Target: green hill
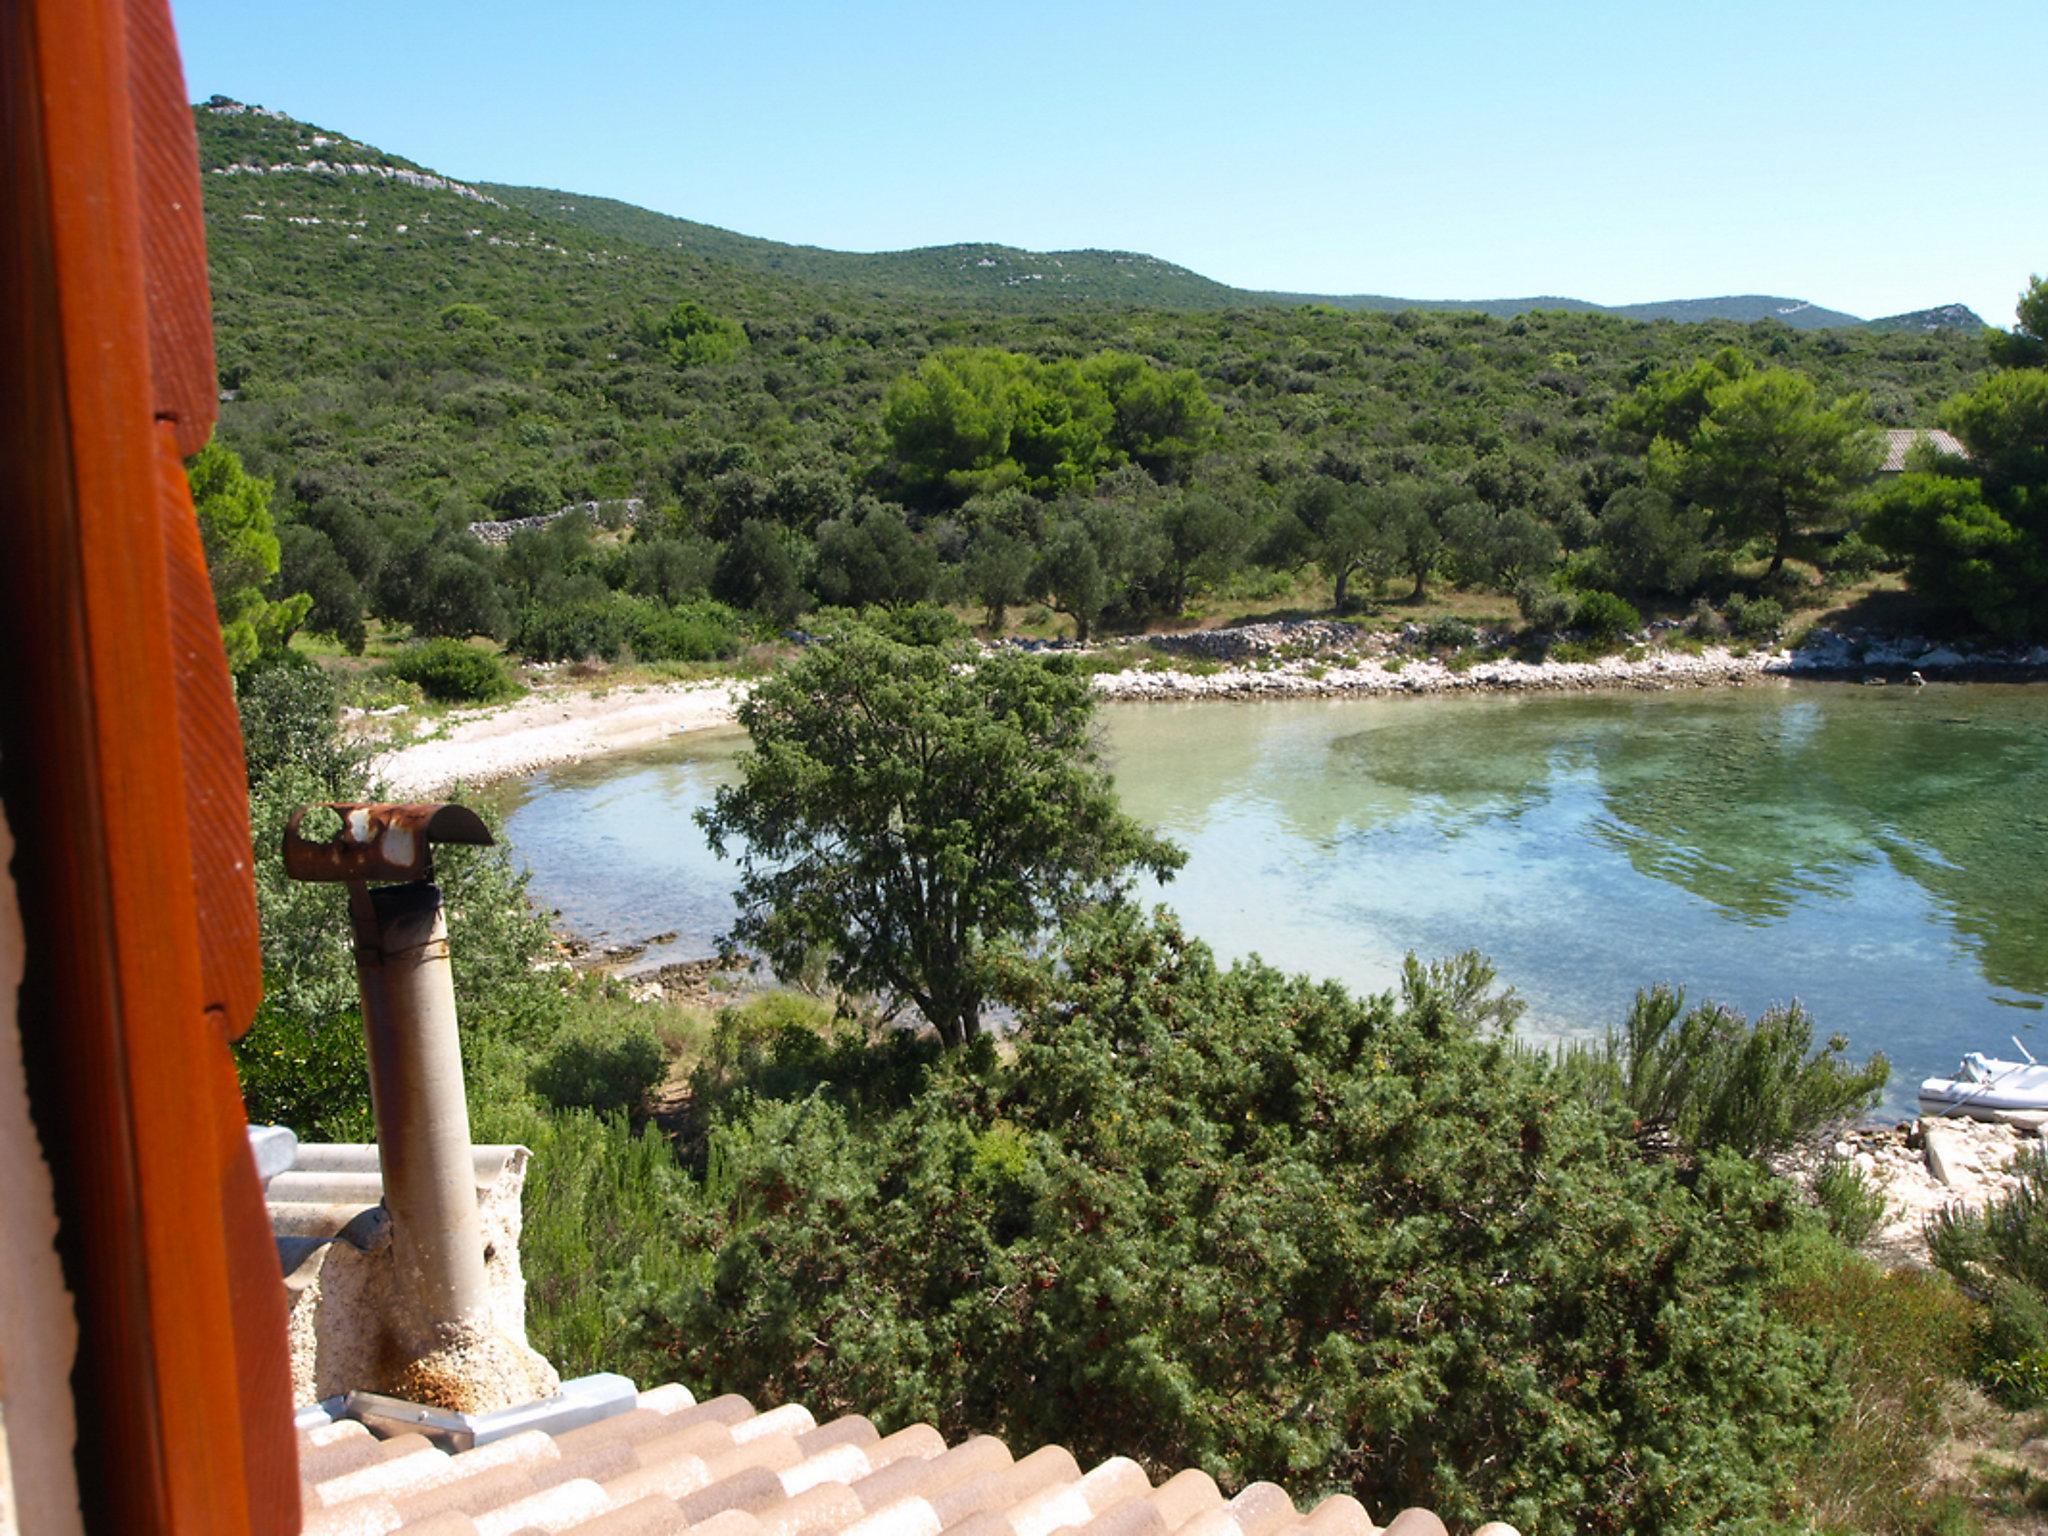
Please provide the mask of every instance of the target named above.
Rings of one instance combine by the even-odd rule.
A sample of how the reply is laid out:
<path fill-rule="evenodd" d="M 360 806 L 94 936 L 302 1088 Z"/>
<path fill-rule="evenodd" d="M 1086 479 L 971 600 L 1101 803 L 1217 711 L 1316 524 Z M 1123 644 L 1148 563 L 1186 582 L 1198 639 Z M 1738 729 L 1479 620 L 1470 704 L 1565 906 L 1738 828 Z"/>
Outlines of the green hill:
<path fill-rule="evenodd" d="M 1948 330 L 1974 332 L 1986 329 L 1986 322 L 1965 304 L 1949 304 L 1868 321 L 1869 329 L 1880 332 L 1928 332 Z"/>
<path fill-rule="evenodd" d="M 608 238 L 713 258 L 762 271 L 859 290 L 880 297 L 910 293 L 1031 309 L 1087 304 L 1169 308 L 1221 308 L 1261 301 L 1261 297 L 1228 287 L 1170 263 L 1139 253 L 1088 250 L 1036 253 L 993 243 L 967 243 L 892 252 L 856 253 L 778 243 L 655 212 L 618 201 L 535 188 L 485 184 L 483 189 L 513 206 L 560 219 Z"/>
<path fill-rule="evenodd" d="M 666 573 L 595 563 L 557 581 L 476 547 L 468 522 L 546 513 L 566 504 L 638 498 L 671 529 L 723 549 L 754 522 L 774 528 L 789 575 L 828 602 L 826 531 L 884 507 L 940 560 L 932 591 L 961 593 L 976 539 L 945 491 L 893 459 L 883 411 L 888 388 L 946 348 L 999 348 L 1025 368 L 1125 354 L 1124 366 L 1195 388 L 1216 408 L 1212 427 L 1166 475 L 1228 509 L 1245 580 L 1290 582 L 1301 558 L 1270 538 L 1307 478 L 1423 473 L 1584 540 L 1588 511 L 1640 475 L 1604 430 L 1611 404 L 1653 370 L 1732 346 L 1807 372 L 1827 393 L 1865 392 L 1880 424 L 1923 424 L 1988 365 L 1981 331 L 1799 330 L 1779 317 L 1655 325 L 1561 301 L 1507 316 L 1414 305 L 1392 312 L 1229 291 L 1185 270 L 1105 253 L 1064 253 L 1060 269 L 1003 248 L 973 247 L 866 257 L 777 245 L 611 203 L 464 183 L 340 133 L 230 101 L 197 109 L 226 442 L 275 484 L 289 581 L 400 625 L 491 584 L 498 615 L 480 629 L 508 635 L 544 594 L 612 589 L 702 591 L 704 548 L 669 551 Z M 1167 494 L 1127 464 L 1118 495 Z M 1046 513 L 1018 513 L 1027 542 L 1044 537 Z M 1151 543 L 1109 553 L 1123 565 L 1155 559 Z M 1064 281 L 1009 282 L 1025 271 L 1055 270 Z M 1117 566 L 1118 590 L 1137 594 L 1141 580 Z M 860 554 L 840 536 L 832 555 L 843 564 Z"/>
<path fill-rule="evenodd" d="M 540 188 L 485 183 L 481 188 L 512 206 L 562 220 L 604 237 L 702 256 L 884 297 L 911 293 L 1031 309 L 1094 305 L 1196 309 L 1315 305 L 1364 312 L 1476 312 L 1503 319 L 1538 311 L 1607 313 L 1644 321 L 1777 321 L 1802 330 L 1863 326 L 1855 315 L 1786 297 L 1747 295 L 1611 306 L 1560 296 L 1473 300 L 1421 300 L 1385 295 L 1332 295 L 1239 289 L 1143 253 L 1093 250 L 1033 252 L 999 244 L 967 243 L 876 253 L 856 253 L 771 241 L 652 211 L 625 202 Z M 1948 306 L 1870 323 L 1889 329 L 1981 328 L 1983 323 L 1963 306 Z"/>

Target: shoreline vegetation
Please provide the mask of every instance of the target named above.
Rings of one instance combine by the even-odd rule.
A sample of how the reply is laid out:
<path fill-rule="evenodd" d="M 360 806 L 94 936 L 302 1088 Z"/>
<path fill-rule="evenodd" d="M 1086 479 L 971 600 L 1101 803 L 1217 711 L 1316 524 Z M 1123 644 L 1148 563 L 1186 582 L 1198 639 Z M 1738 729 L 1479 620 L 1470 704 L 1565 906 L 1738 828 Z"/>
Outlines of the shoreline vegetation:
<path fill-rule="evenodd" d="M 1466 626 L 1447 644 L 1432 642 L 1431 626 L 1373 633 L 1329 620 L 1271 621 L 1090 647 L 1058 643 L 1000 642 L 990 652 L 1022 648 L 1087 669 L 1100 702 L 1218 701 L 1614 690 L 1659 691 L 1800 679 L 1911 686 L 1917 682 L 2032 682 L 2048 678 L 2048 647 L 1967 650 L 1913 636 L 1877 638 L 1850 631 L 1812 629 L 1792 645 L 1701 644 L 1673 630 L 1654 631 L 1611 654 L 1580 659 L 1525 659 L 1508 636 Z M 451 712 L 419 740 L 385 740 L 370 766 L 394 796 L 420 797 L 657 746 L 679 735 L 733 727 L 752 681 L 736 678 L 610 686 L 602 674 L 586 683 L 563 670 L 537 669 L 548 680 L 517 701 Z M 396 715 L 356 711 L 352 724 L 366 736 Z"/>

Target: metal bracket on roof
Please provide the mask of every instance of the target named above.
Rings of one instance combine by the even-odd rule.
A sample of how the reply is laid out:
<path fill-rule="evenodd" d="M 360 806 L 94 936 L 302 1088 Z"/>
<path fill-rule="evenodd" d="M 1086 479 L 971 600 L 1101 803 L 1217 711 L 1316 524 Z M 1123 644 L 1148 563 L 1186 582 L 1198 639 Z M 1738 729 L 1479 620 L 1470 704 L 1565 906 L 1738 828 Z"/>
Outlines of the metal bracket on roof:
<path fill-rule="evenodd" d="M 358 1420 L 381 1438 L 402 1434 L 420 1434 L 451 1453 L 472 1449 L 535 1428 L 555 1435 L 632 1410 L 639 1392 L 632 1380 L 614 1373 L 600 1373 L 566 1381 L 556 1396 L 483 1414 L 470 1414 L 439 1409 L 373 1393 L 350 1391 L 341 1405 L 340 1415 Z"/>
<path fill-rule="evenodd" d="M 285 829 L 283 852 L 287 875 L 298 881 L 361 883 L 371 881 L 407 882 L 432 878 L 431 845 L 438 842 L 478 846 L 493 844 L 493 837 L 482 819 L 467 807 L 450 803 L 329 803 L 296 809 Z M 301 821 L 310 811 L 331 810 L 340 819 L 340 830 L 329 840 L 316 841 L 301 834 Z"/>

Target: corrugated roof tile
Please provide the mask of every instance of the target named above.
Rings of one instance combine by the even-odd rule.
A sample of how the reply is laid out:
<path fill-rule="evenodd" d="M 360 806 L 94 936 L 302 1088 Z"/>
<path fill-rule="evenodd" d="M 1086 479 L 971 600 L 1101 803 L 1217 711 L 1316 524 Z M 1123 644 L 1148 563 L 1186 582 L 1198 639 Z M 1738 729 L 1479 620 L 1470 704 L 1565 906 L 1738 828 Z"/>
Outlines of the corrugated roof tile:
<path fill-rule="evenodd" d="M 782 1505 L 759 1515 L 765 1536 L 834 1536 L 860 1520 L 865 1513 L 850 1487 L 842 1483 L 824 1483 L 796 1495 Z"/>
<path fill-rule="evenodd" d="M 980 1436 L 967 1440 L 957 1447 L 943 1448 L 930 1457 L 909 1457 L 893 1462 L 852 1486 L 872 1520 L 896 1500 L 940 1491 L 962 1481 L 1009 1465 L 1012 1459 L 1008 1447 L 994 1437 Z M 882 1527 L 871 1531 L 861 1531 L 858 1536 L 886 1536 Z"/>
<path fill-rule="evenodd" d="M 1200 1469 L 1188 1468 L 1174 1475 L 1148 1496 L 1147 1502 L 1157 1509 L 1169 1530 L 1177 1531 L 1200 1515 L 1223 1506 L 1226 1500 L 1211 1476 Z"/>
<path fill-rule="evenodd" d="M 1141 1498 L 1126 1502 L 1098 1516 L 1080 1529 L 1081 1536 L 1171 1536 L 1172 1530 L 1151 1498 Z"/>
<path fill-rule="evenodd" d="M 744 1443 L 770 1435 L 786 1435 L 792 1438 L 811 1432 L 817 1428 L 815 1417 L 800 1404 L 787 1404 L 731 1425 L 734 1441 Z"/>
<path fill-rule="evenodd" d="M 879 1441 L 881 1436 L 870 1420 L 860 1415 L 851 1415 L 834 1419 L 798 1437 L 798 1443 L 807 1455 L 815 1454 L 835 1445 L 844 1444 L 870 1445 Z"/>
<path fill-rule="evenodd" d="M 311 1502 L 322 1507 L 335 1507 L 374 1495 L 393 1497 L 427 1485 L 446 1473 L 451 1458 L 418 1435 L 396 1436 L 390 1445 L 417 1441 L 417 1447 L 410 1445 L 401 1454 L 386 1456 L 371 1464 L 310 1485 Z"/>
<path fill-rule="evenodd" d="M 680 1384 L 671 1383 L 662 1385 L 639 1393 L 635 1403 L 637 1407 L 664 1414 L 670 1414 L 696 1406 L 696 1399 L 688 1389 Z"/>
<path fill-rule="evenodd" d="M 688 1524 L 672 1500 L 644 1496 L 575 1527 L 576 1536 L 671 1536 L 689 1529 Z"/>
<path fill-rule="evenodd" d="M 307 1536 L 924 1536 L 1381 1536 L 1365 1506 L 1341 1494 L 1301 1510 L 1272 1482 L 1254 1483 L 1227 1500 L 1208 1474 L 1189 1468 L 1154 1488 L 1140 1464 L 1119 1456 L 1083 1472 L 1065 1447 L 1045 1445 L 1018 1459 L 1001 1440 L 983 1436 L 949 1447 L 934 1427 L 919 1423 L 885 1437 L 858 1414 L 820 1423 L 799 1404 L 758 1410 L 744 1397 L 729 1394 L 701 1404 L 681 1386 L 642 1391 L 625 1413 L 557 1433 L 532 1429 L 453 1455 L 412 1433 L 381 1441 L 349 1420 L 300 1432 Z M 1445 1536 L 1444 1524 L 1425 1509 L 1396 1515 L 1382 1536 Z M 1516 1536 L 1512 1528 L 1495 1521 L 1473 1536 Z"/>
<path fill-rule="evenodd" d="M 611 1502 L 601 1485 L 589 1479 L 577 1478 L 542 1489 L 512 1503 L 474 1516 L 479 1536 L 513 1536 L 529 1527 L 551 1533 L 568 1531 L 611 1508 Z"/>
<path fill-rule="evenodd" d="M 691 1536 L 762 1536 L 762 1525 L 752 1516 L 740 1510 L 730 1510 L 690 1527 Z"/>
<path fill-rule="evenodd" d="M 1352 1496 L 1339 1494 L 1328 1497 L 1321 1501 L 1300 1525 L 1306 1536 L 1374 1536 L 1378 1529 L 1363 1505 Z"/>

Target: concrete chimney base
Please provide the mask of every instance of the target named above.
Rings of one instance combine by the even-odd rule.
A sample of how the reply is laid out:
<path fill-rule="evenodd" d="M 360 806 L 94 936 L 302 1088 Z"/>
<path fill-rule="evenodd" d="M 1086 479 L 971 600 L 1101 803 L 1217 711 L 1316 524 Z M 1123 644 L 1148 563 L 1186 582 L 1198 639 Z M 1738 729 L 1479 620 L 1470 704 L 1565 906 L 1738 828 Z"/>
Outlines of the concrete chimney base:
<path fill-rule="evenodd" d="M 476 1147 L 477 1206 L 485 1247 L 488 1315 L 450 1329 L 413 1317 L 395 1270 L 390 1218 L 376 1199 L 377 1155 L 374 1146 L 300 1145 L 295 1168 L 271 1180 L 266 1199 L 287 1271 L 288 1331 L 295 1402 L 305 1405 L 351 1391 L 373 1392 L 460 1412 L 480 1413 L 548 1397 L 560 1389 L 558 1373 L 525 1343 L 525 1286 L 519 1260 L 522 1194 L 528 1151 L 523 1147 Z"/>

